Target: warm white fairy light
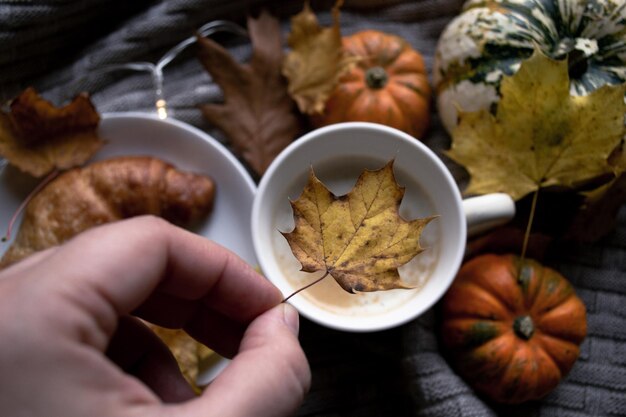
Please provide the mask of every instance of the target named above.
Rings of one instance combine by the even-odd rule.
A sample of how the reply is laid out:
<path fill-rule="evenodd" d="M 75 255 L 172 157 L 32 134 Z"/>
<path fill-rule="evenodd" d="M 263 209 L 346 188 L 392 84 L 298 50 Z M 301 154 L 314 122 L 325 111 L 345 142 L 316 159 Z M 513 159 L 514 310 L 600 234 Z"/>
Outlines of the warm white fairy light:
<path fill-rule="evenodd" d="M 167 112 L 166 101 L 163 99 L 157 99 L 155 106 L 156 104 L 157 115 L 159 119 L 166 119 L 168 115 L 167 116 Z"/>

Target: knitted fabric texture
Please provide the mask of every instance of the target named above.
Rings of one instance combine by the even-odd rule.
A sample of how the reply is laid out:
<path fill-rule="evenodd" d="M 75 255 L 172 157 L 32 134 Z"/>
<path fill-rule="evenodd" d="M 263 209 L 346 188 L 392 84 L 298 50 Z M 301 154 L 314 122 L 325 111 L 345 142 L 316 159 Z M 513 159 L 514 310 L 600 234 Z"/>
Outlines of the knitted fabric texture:
<path fill-rule="evenodd" d="M 582 353 L 569 375 L 543 400 L 513 407 L 495 405 L 475 395 L 471 388 L 455 373 L 441 353 L 437 338 L 435 309 L 399 328 L 371 334 L 350 334 L 327 329 L 303 319 L 301 340 L 312 367 L 313 386 L 298 414 L 302 416 L 392 417 L 397 416 L 465 417 L 506 416 L 626 416 L 626 209 L 621 209 L 616 230 L 598 243 L 576 246 L 548 262 L 572 282 L 588 309 L 588 335 L 582 346 Z M 133 62 L 155 62 L 174 45 L 193 34 L 203 23 L 223 18 L 245 26 L 245 14 L 256 11 L 265 4 L 279 17 L 285 34 L 289 27 L 289 17 L 301 10 L 303 2 L 286 0 L 267 2 L 260 1 L 177 0 L 157 2 L 148 1 L 91 0 L 79 2 L 42 2 L 20 1 L 0 2 L 0 97 L 5 101 L 32 84 L 47 98 L 58 104 L 82 90 L 89 91 L 99 112 L 154 111 L 155 91 L 149 74 L 129 71 L 101 72 L 108 66 Z M 367 1 L 346 1 L 341 17 L 342 35 L 348 35 L 363 29 L 377 29 L 402 36 L 424 56 L 428 70 L 432 71 L 436 42 L 445 25 L 460 12 L 462 0 L 371 0 Z M 202 119 L 198 104 L 221 101 L 221 92 L 190 51 L 178 57 L 164 70 L 164 94 L 171 116 L 200 128 L 228 145 L 228 139 Z M 422 141 L 438 153 L 449 147 L 450 141 L 433 109 L 433 126 Z M 226 34 L 217 38 L 238 60 L 245 61 L 250 56 L 250 44 L 244 37 Z M 331 1 L 312 3 L 323 25 L 331 24 Z M 459 167 L 448 163 L 453 174 L 461 183 L 465 175 Z"/>

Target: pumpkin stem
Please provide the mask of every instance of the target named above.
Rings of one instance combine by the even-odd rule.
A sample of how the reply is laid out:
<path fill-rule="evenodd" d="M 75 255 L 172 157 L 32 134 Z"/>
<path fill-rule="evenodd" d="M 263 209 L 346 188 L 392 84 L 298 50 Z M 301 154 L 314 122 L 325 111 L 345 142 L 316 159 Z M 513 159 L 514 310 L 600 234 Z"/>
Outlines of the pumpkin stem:
<path fill-rule="evenodd" d="M 573 50 L 567 55 L 568 59 L 568 74 L 571 79 L 578 79 L 582 77 L 587 71 L 588 67 L 588 60 L 586 55 L 581 51 L 577 50 Z"/>
<path fill-rule="evenodd" d="M 388 75 L 386 71 L 383 67 L 379 66 L 369 68 L 366 72 L 365 75 L 366 84 L 373 89 L 378 89 L 382 88 L 387 84 L 388 80 Z"/>
<path fill-rule="evenodd" d="M 532 336 L 535 330 L 533 321 L 530 316 L 526 315 L 527 316 L 520 316 L 515 319 L 513 324 L 513 328 L 516 335 L 521 338 L 525 340 L 529 340 Z"/>
<path fill-rule="evenodd" d="M 587 71 L 589 58 L 599 51 L 599 47 L 597 41 L 592 39 L 582 38 L 565 38 L 558 43 L 553 50 L 553 55 L 556 59 L 567 58 L 568 62 L 568 73 L 571 79 L 580 79 Z"/>

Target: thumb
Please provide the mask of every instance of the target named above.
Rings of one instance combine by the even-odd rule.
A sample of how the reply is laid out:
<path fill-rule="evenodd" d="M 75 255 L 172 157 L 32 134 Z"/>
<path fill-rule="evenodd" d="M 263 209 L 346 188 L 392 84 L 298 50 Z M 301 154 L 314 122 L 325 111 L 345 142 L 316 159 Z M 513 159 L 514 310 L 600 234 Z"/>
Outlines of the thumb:
<path fill-rule="evenodd" d="M 302 402 L 310 386 L 310 371 L 307 360 L 297 338 L 299 319 L 297 311 L 290 305 L 283 303 L 258 316 L 250 325 L 243 336 L 239 352 L 225 370 L 211 384 L 200 397 L 182 406 L 186 409 L 182 414 L 186 416 L 254 417 L 275 417 L 292 415 Z"/>

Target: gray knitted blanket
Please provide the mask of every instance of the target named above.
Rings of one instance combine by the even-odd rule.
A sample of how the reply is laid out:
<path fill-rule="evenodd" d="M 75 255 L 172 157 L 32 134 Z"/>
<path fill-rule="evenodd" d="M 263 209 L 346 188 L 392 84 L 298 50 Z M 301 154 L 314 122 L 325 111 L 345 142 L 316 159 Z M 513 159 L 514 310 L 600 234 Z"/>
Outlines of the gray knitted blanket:
<path fill-rule="evenodd" d="M 305 416 L 443 416 L 626 416 L 626 209 L 622 208 L 616 229 L 599 243 L 573 246 L 544 261 L 563 273 L 573 284 L 588 309 L 588 336 L 582 345 L 581 356 L 570 373 L 552 393 L 540 401 L 517 406 L 499 406 L 477 396 L 453 370 L 441 353 L 437 338 L 435 309 L 399 328 L 370 334 L 355 334 L 333 331 L 303 320 L 301 340 L 312 367 L 313 386 L 298 415 Z M 7 0 L 0 2 L 0 99 L 7 100 L 26 86 L 33 85 L 49 99 L 59 103 L 81 90 L 89 90 L 99 112 L 152 110 L 154 95 L 151 79 L 147 73 L 132 72 L 98 73 L 104 67 L 138 61 L 154 62 L 170 48 L 207 22 L 222 19 L 244 24 L 244 16 L 264 4 L 283 21 L 283 29 L 287 32 L 289 17 L 302 9 L 302 1 L 186 0 L 157 1 L 89 0 L 79 2 Z M 346 35 L 367 27 L 401 35 L 423 54 L 430 71 L 437 40 L 446 23 L 460 11 L 462 0 L 367 0 L 346 2 L 342 15 L 342 33 Z M 197 105 L 220 100 L 221 92 L 191 53 L 184 54 L 168 65 L 164 73 L 164 93 L 174 117 L 203 129 L 228 144 L 226 139 L 203 119 Z M 437 152 L 448 147 L 450 140 L 433 112 L 433 127 L 423 141 Z M 226 35 L 218 38 L 238 59 L 245 60 L 251 52 L 248 43 L 240 37 Z M 332 1 L 313 1 L 323 24 L 329 24 Z M 463 178 L 459 168 L 450 166 L 456 178 Z"/>

